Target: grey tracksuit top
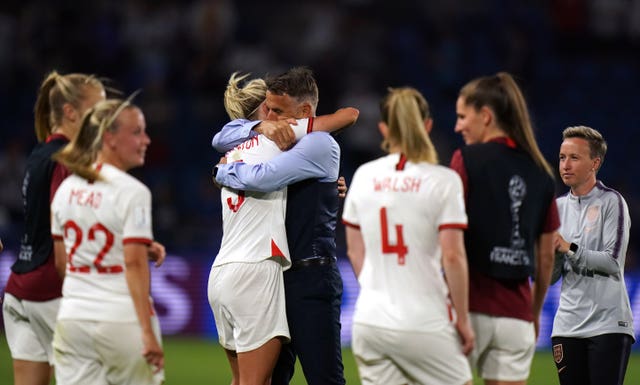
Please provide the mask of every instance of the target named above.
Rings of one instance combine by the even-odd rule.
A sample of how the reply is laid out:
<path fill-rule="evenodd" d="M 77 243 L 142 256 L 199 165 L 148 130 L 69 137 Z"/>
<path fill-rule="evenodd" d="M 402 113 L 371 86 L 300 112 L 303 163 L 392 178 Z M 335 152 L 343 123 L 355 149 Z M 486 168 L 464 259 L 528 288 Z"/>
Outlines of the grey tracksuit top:
<path fill-rule="evenodd" d="M 561 225 L 559 232 L 567 242 L 572 242 L 578 245 L 577 252 L 572 256 L 557 252 L 553 274 L 552 283 L 563 277 L 559 305 L 554 320 L 552 336 L 585 338 L 612 333 L 624 333 L 634 337 L 633 322 L 629 299 L 624 279 L 624 268 L 630 230 L 630 218 L 627 203 L 619 193 L 598 181 L 595 186 L 588 194 L 578 197 L 570 192 L 558 198 L 557 203 Z"/>

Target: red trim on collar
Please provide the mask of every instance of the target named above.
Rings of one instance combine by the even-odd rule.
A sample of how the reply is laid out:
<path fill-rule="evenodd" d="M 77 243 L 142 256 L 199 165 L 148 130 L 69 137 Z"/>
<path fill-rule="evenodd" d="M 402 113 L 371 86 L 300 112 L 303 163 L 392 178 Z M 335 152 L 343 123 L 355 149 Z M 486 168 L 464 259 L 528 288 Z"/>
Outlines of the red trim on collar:
<path fill-rule="evenodd" d="M 65 135 L 58 133 L 53 133 L 46 138 L 45 142 L 48 143 L 54 140 L 63 139 L 67 141 L 69 141 L 69 140 Z"/>
<path fill-rule="evenodd" d="M 96 164 L 96 168 L 95 169 L 98 174 L 99 174 L 102 168 L 103 164 L 102 162 Z M 89 184 L 93 184 L 95 181 L 90 179 Z"/>
<path fill-rule="evenodd" d="M 396 165 L 396 171 L 399 171 L 404 170 L 407 160 L 406 156 L 404 154 L 400 154 L 400 158 L 398 163 Z"/>
<path fill-rule="evenodd" d="M 518 148 L 517 144 L 512 138 L 504 136 L 505 137 L 497 137 L 490 140 L 489 142 L 494 142 L 504 144 L 511 148 Z"/>
<path fill-rule="evenodd" d="M 307 130 L 307 134 L 313 131 L 313 129 L 314 117 L 309 117 L 308 120 Z"/>

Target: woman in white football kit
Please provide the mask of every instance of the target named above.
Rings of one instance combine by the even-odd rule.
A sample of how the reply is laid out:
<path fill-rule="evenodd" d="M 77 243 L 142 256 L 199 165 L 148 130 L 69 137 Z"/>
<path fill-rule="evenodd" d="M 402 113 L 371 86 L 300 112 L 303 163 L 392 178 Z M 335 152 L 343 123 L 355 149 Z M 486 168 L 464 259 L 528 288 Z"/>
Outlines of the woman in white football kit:
<path fill-rule="evenodd" d="M 56 190 L 69 173 L 63 166 L 51 159 L 52 155 L 68 143 L 77 133 L 80 127 L 83 114 L 97 102 L 106 98 L 103 83 L 94 76 L 80 73 L 63 74 L 53 71 L 46 76 L 40 87 L 34 109 L 36 137 L 39 143 L 32 151 L 28 158 L 23 180 L 22 191 L 25 219 L 24 232 L 21 240 L 19 255 L 12 267 L 4 292 L 2 307 L 5 333 L 13 361 L 14 383 L 18 385 L 35 385 L 50 384 L 53 373 L 53 352 L 51 346 L 56 318 L 62 293 L 62 279 L 56 270 L 50 219 L 50 202 Z"/>
<path fill-rule="evenodd" d="M 466 355 L 472 350 L 475 338 L 468 319 L 468 272 L 462 232 L 467 226 L 461 179 L 453 170 L 437 165 L 437 154 L 427 134 L 432 125 L 426 100 L 417 90 L 410 88 L 391 89 L 381 104 L 382 119 L 379 128 L 384 138 L 383 147 L 390 154 L 360 166 L 354 175 L 345 203 L 343 218 L 346 228 L 347 252 L 361 287 L 354 315 L 352 347 L 363 384 L 471 384 L 472 375 Z M 450 300 L 455 308 L 455 317 L 451 313 Z"/>
<path fill-rule="evenodd" d="M 66 267 L 62 298 L 53 340 L 56 383 L 61 385 L 72 384 L 160 384 L 163 380 L 164 360 L 159 327 L 150 296 L 150 275 L 148 263 L 148 253 L 153 239 L 151 221 L 151 195 L 149 189 L 125 171 L 144 164 L 145 153 L 150 141 L 145 131 L 146 126 L 143 112 L 128 101 L 109 100 L 99 103 L 86 114 L 77 138 L 54 157 L 74 173 L 59 186 L 52 203 L 52 231 L 56 261 L 59 267 Z"/>
<path fill-rule="evenodd" d="M 220 344 L 224 347 L 232 370 L 234 384 L 264 384 L 268 382 L 279 354 L 283 342 L 287 342 L 290 337 L 287 321 L 282 271 L 291 265 L 285 228 L 285 219 L 287 188 L 268 193 L 244 191 L 223 187 L 221 193 L 223 221 L 223 235 L 220 249 L 211 269 L 208 286 L 208 297 L 214 316 Z M 225 107 L 231 119 L 264 119 L 266 115 L 264 105 L 267 88 L 263 79 L 253 79 L 240 88 L 239 83 L 249 75 L 238 76 L 235 72 L 231 77 L 225 95 Z M 277 145 L 261 133 L 240 144 L 226 154 L 221 163 L 240 161 L 251 164 L 263 163 L 282 152 Z M 344 108 L 333 114 L 315 118 L 301 119 L 291 124 L 297 140 L 311 131 L 330 131 L 352 124 L 358 116 L 358 111 L 352 108 Z M 289 124 L 286 122 L 255 121 L 264 128 L 270 125 Z"/>

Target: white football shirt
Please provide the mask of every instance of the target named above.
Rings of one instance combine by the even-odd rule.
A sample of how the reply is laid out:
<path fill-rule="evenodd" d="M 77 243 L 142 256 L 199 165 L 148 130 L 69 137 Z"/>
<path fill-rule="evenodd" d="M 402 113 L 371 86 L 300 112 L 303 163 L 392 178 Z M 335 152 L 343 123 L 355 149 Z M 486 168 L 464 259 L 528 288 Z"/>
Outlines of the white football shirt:
<path fill-rule="evenodd" d="M 221 197 L 223 221 L 223 236 L 221 242 L 221 247 L 215 259 L 213 266 L 234 262 L 258 262 L 273 257 L 279 257 L 283 268 L 288 268 L 291 264 L 285 229 L 285 221 L 287 188 L 268 193 L 235 190 L 224 187 L 221 192 Z M 264 163 L 282 152 L 275 143 L 263 135 L 258 135 L 247 140 L 226 154 L 227 162 L 240 161 L 250 164 Z M 313 119 L 299 119 L 296 125 L 292 125 L 297 140 L 312 131 Z"/>
<path fill-rule="evenodd" d="M 126 280 L 124 270 L 124 244 L 131 242 L 151 244 L 153 238 L 151 218 L 151 194 L 148 188 L 137 179 L 109 164 L 98 165 L 103 180 L 92 183 L 74 174 L 65 179 L 55 194 L 51 206 L 52 216 L 51 229 L 54 239 L 63 239 L 68 259 L 58 319 L 92 320 L 114 322 L 133 322 L 138 320 Z"/>
<path fill-rule="evenodd" d="M 446 167 L 425 163 L 400 162 L 400 154 L 391 154 L 361 165 L 354 175 L 345 203 L 342 220 L 346 225 L 360 228 L 364 241 L 365 256 L 361 273 L 359 277 L 360 291 L 354 314 L 354 322 L 395 330 L 412 331 L 436 331 L 450 324 L 448 289 L 443 276 L 438 232 L 444 228 L 466 228 L 467 217 L 465 212 L 462 183 L 457 173 Z"/>

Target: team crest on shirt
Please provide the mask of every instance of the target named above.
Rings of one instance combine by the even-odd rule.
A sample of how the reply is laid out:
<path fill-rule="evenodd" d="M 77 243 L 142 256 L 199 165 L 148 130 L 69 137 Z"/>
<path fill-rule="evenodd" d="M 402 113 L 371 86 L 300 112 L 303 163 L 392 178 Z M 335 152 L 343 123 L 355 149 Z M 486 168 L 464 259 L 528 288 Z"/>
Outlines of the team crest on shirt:
<path fill-rule="evenodd" d="M 554 360 L 558 365 L 563 359 L 563 348 L 562 344 L 555 344 L 557 345 L 553 345 L 553 356 Z"/>
<path fill-rule="evenodd" d="M 586 214 L 586 224 L 584 230 L 584 232 L 588 233 L 599 228 L 598 225 L 598 220 L 600 216 L 601 208 L 601 204 L 595 204 L 597 205 L 592 205 L 588 207 Z"/>
<path fill-rule="evenodd" d="M 134 219 L 134 225 L 138 228 L 142 228 L 147 227 L 150 223 L 150 216 L 148 210 L 147 210 L 143 207 L 135 207 L 133 211 Z"/>

